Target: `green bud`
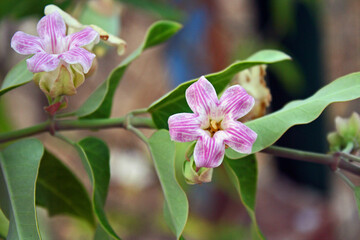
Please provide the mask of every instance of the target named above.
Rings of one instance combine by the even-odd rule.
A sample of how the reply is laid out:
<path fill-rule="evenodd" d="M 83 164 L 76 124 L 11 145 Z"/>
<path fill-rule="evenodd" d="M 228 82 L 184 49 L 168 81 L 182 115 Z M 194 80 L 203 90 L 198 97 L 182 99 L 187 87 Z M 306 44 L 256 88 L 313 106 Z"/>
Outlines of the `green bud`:
<path fill-rule="evenodd" d="M 327 139 L 330 145 L 330 151 L 334 152 L 337 151 L 343 151 L 345 150 L 349 152 L 359 149 L 360 137 L 360 116 L 354 112 L 350 118 L 345 118 L 337 117 L 335 118 L 336 132 L 332 132 L 328 134 Z M 350 147 L 352 149 L 347 149 Z"/>
<path fill-rule="evenodd" d="M 198 184 L 211 182 L 212 178 L 213 169 L 211 168 L 205 168 L 203 167 L 197 170 L 194 160 L 192 156 L 190 161 L 185 160 L 183 167 L 183 174 L 187 183 L 192 185 L 194 184 Z"/>
<path fill-rule="evenodd" d="M 71 65 L 66 66 L 61 64 L 58 68 L 53 71 L 49 72 L 42 72 L 34 74 L 34 81 L 47 96 L 54 99 L 59 96 L 68 95 L 68 96 L 76 94 L 76 88 L 80 86 L 84 81 L 85 78 L 83 73 L 82 68 L 79 64 Z"/>

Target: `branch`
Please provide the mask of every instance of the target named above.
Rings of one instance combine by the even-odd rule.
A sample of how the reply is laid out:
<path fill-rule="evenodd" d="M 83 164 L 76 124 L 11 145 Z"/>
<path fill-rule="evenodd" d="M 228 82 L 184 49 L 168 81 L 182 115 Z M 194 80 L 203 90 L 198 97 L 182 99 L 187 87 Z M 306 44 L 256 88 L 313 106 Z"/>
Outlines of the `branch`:
<path fill-rule="evenodd" d="M 77 130 L 95 130 L 111 128 L 125 128 L 125 123 L 124 125 L 125 118 L 112 118 L 108 119 L 92 119 L 70 120 L 55 120 L 51 121 L 49 120 L 45 122 L 26 128 L 3 133 L 0 133 L 0 143 L 18 139 L 34 135 L 45 132 L 49 132 L 50 133 L 58 131 Z M 139 128 L 156 128 L 152 120 L 152 119 L 144 117 L 132 117 L 131 122 L 132 126 Z"/>
<path fill-rule="evenodd" d="M 316 153 L 298 150 L 283 147 L 275 146 L 271 146 L 261 151 L 275 156 L 287 158 L 297 160 L 310 162 L 322 164 L 327 165 L 334 171 L 335 171 L 339 168 L 350 172 L 356 175 L 360 176 L 360 167 L 348 162 L 341 158 L 339 153 L 336 153 L 333 155 Z"/>

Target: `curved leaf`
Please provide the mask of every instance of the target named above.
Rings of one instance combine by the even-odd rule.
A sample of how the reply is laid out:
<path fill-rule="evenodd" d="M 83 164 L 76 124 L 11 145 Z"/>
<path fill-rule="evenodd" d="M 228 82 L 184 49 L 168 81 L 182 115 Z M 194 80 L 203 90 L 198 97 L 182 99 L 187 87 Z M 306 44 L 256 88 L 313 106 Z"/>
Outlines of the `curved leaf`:
<path fill-rule="evenodd" d="M 92 205 L 87 192 L 85 188 L 78 178 L 73 174 L 71 170 L 53 155 L 46 151 L 41 161 L 37 180 L 36 191 L 36 204 L 46 208 L 51 216 L 62 214 L 66 214 L 78 217 L 86 221 L 95 228 L 95 221 L 92 208 Z"/>
<path fill-rule="evenodd" d="M 164 195 L 165 200 L 164 205 L 164 216 L 167 223 L 178 239 L 180 238 L 185 226 L 188 216 L 188 201 L 185 193 L 176 180 L 175 171 L 175 143 L 171 141 L 168 131 L 164 130 L 161 130 L 154 133 L 149 139 L 148 144 L 160 182 Z"/>
<path fill-rule="evenodd" d="M 74 114 L 79 117 L 84 118 L 106 118 L 110 116 L 111 112 L 112 104 L 112 100 L 115 93 L 117 87 L 123 75 L 130 63 L 140 56 L 143 51 L 148 48 L 162 43 L 167 40 L 177 32 L 182 26 L 178 23 L 170 21 L 158 21 L 151 25 L 142 44 L 130 55 L 119 64 L 110 74 L 107 80 L 102 83 L 92 94 L 85 102 Z"/>
<path fill-rule="evenodd" d="M 303 100 L 292 101 L 279 110 L 263 117 L 246 123 L 246 125 L 256 132 L 259 135 L 253 147 L 252 152 L 258 152 L 274 143 L 292 126 L 301 124 L 305 124 L 315 120 L 328 105 L 335 102 L 342 102 L 352 100 L 360 97 L 360 73 L 353 73 L 337 79 L 319 90 L 312 96 Z M 238 153 L 231 149 L 227 149 L 226 154 L 229 158 L 235 159 L 245 156 L 242 154 Z"/>
<path fill-rule="evenodd" d="M 10 145 L 1 152 L 0 157 L 0 165 L 1 169 L 0 174 L 0 205 L 5 215 L 9 220 L 9 229 L 7 239 L 34 239 L 32 240 L 40 239 L 35 207 L 35 187 L 40 161 L 44 152 L 43 144 L 38 139 L 26 139 L 14 143 Z"/>
<path fill-rule="evenodd" d="M 93 188 L 92 200 L 93 202 L 93 209 L 99 221 L 101 226 L 106 233 L 112 238 L 120 240 L 120 239 L 110 225 L 105 214 L 104 207 L 106 200 L 109 185 L 110 177 L 110 155 L 109 150 L 106 144 L 102 140 L 92 137 L 88 137 L 75 144 L 75 146 L 80 156 L 91 181 Z"/>
<path fill-rule="evenodd" d="M 0 209 L 0 239 L 3 238 L 5 239 L 7 235 L 9 226 L 9 222 L 8 220 Z"/>
<path fill-rule="evenodd" d="M 6 75 L 1 87 L 0 92 L 0 96 L 13 89 L 19 87 L 32 81 L 33 77 L 33 73 L 28 70 L 27 68 L 26 59 L 24 59 L 14 66 Z"/>
<path fill-rule="evenodd" d="M 229 83 L 234 76 L 239 72 L 250 67 L 261 64 L 268 64 L 282 61 L 291 59 L 289 56 L 279 51 L 273 50 L 264 50 L 256 53 L 243 61 L 238 61 L 234 63 L 225 69 L 219 72 L 206 75 L 206 78 L 211 82 L 218 93 L 220 93 Z M 158 128 L 168 128 L 167 122 L 169 117 L 175 113 L 184 112 L 191 112 L 191 111 L 187 104 L 185 97 L 185 92 L 188 87 L 198 79 L 195 79 L 184 83 L 180 85 L 172 91 L 150 105 L 147 112 L 151 113 L 154 122 Z"/>
<path fill-rule="evenodd" d="M 247 156 L 240 160 L 234 160 L 228 159 L 225 155 L 224 161 L 224 165 L 230 179 L 237 191 L 243 204 L 245 207 L 252 221 L 255 231 L 257 235 L 256 238 L 264 239 L 264 238 L 259 228 L 256 220 L 255 211 L 256 194 L 257 184 L 257 177 L 258 173 L 257 168 L 257 162 L 254 154 Z"/>

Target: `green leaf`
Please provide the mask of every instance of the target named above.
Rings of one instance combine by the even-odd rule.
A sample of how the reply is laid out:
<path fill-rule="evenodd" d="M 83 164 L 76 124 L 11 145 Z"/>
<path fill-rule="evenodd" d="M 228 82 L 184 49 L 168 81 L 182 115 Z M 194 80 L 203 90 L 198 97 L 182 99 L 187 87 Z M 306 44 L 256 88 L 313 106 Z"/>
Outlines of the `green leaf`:
<path fill-rule="evenodd" d="M 82 219 L 86 221 L 95 228 L 96 226 L 92 208 L 92 205 L 87 192 L 85 188 L 78 178 L 73 174 L 71 170 L 53 155 L 46 151 L 41 161 L 36 188 L 36 204 L 45 208 L 48 210 L 50 216 L 65 214 L 74 216 Z"/>
<path fill-rule="evenodd" d="M 360 98 L 360 73 L 353 73 L 337 79 L 319 90 L 312 96 L 306 99 L 293 101 L 284 106 L 282 109 L 260 118 L 246 123 L 246 125 L 256 132 L 259 135 L 253 147 L 252 152 L 257 152 L 271 145 L 275 142 L 291 127 L 295 125 L 304 124 L 308 123 L 316 119 L 329 104 L 336 102 L 342 102 Z M 231 149 L 227 149 L 226 154 L 229 158 L 236 159 L 245 155 L 238 153 Z"/>
<path fill-rule="evenodd" d="M 273 50 L 264 50 L 256 53 L 243 61 L 238 61 L 234 63 L 225 69 L 219 72 L 206 75 L 205 77 L 211 82 L 218 93 L 224 90 L 234 76 L 239 72 L 250 67 L 261 64 L 268 64 L 282 61 L 291 59 L 289 56 L 279 51 Z M 185 97 L 185 92 L 188 87 L 198 79 L 195 79 L 184 83 L 180 85 L 172 91 L 153 103 L 148 109 L 148 112 L 151 113 L 154 122 L 158 128 L 168 128 L 167 122 L 169 117 L 175 113 L 184 112 L 191 112 L 191 111 L 187 104 Z"/>
<path fill-rule="evenodd" d="M 161 130 L 154 133 L 149 139 L 148 144 L 155 167 L 163 192 L 165 200 L 164 205 L 164 216 L 167 223 L 178 239 L 179 239 L 184 229 L 188 216 L 188 201 L 185 193 L 176 180 L 175 171 L 175 143 L 171 141 L 168 131 L 164 130 Z"/>
<path fill-rule="evenodd" d="M 9 239 L 31 239 L 33 240 L 40 239 L 35 207 L 35 190 L 36 180 L 40 163 L 44 150 L 42 143 L 36 139 L 26 139 L 14 143 L 10 145 L 1 152 L 0 157 L 0 165 L 1 169 L 0 174 L 0 205 L 5 215 L 9 220 L 9 230 L 7 238 Z"/>
<path fill-rule="evenodd" d="M 111 238 L 116 239 L 120 239 L 110 225 L 105 214 L 104 207 L 106 200 L 110 179 L 110 155 L 109 150 L 106 144 L 102 140 L 92 137 L 88 137 L 75 144 L 75 146 L 80 156 L 91 181 L 93 188 L 92 200 L 93 204 L 93 209 L 98 219 L 100 224 L 103 229 Z"/>
<path fill-rule="evenodd" d="M 360 187 L 358 186 L 357 186 L 353 189 L 354 191 L 355 199 L 357 204 L 359 217 L 360 217 Z"/>
<path fill-rule="evenodd" d="M 5 239 L 7 235 L 9 227 L 9 222 L 8 220 L 0 209 L 0 238 L 4 238 Z"/>
<path fill-rule="evenodd" d="M 30 72 L 27 68 L 26 59 L 24 59 L 14 66 L 6 75 L 1 87 L 0 92 L 0 96 L 13 89 L 19 87 L 32 81 L 33 77 L 33 73 Z"/>
<path fill-rule="evenodd" d="M 257 184 L 257 163 L 254 153 L 240 160 L 232 160 L 225 157 L 224 160 L 224 165 L 229 177 L 231 181 L 235 187 L 239 195 L 242 202 L 251 218 L 256 233 L 258 238 L 263 239 L 264 238 L 259 228 L 256 220 L 255 211 L 256 194 Z"/>
<path fill-rule="evenodd" d="M 146 35 L 144 42 L 130 55 L 119 64 L 110 74 L 107 80 L 102 83 L 92 94 L 85 102 L 74 114 L 81 118 L 106 118 L 110 117 L 113 97 L 115 93 L 116 89 L 126 70 L 130 63 L 140 56 L 143 51 L 148 48 L 159 44 L 165 41 L 176 33 L 181 27 L 179 23 L 168 21 L 158 21 L 151 25 Z"/>
<path fill-rule="evenodd" d="M 144 10 L 147 12 L 149 12 L 162 19 L 177 20 L 182 20 L 185 16 L 184 17 L 184 12 L 180 10 L 168 2 L 164 1 L 159 1 L 139 0 L 117 0 L 123 3 L 128 4 L 133 6 Z"/>

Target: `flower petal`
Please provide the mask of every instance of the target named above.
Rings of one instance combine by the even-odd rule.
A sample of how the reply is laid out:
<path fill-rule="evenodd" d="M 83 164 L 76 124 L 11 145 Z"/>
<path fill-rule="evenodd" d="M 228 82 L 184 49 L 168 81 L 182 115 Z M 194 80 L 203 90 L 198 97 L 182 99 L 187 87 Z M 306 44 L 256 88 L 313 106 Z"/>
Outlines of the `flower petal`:
<path fill-rule="evenodd" d="M 226 126 L 224 126 L 226 130 L 222 131 L 222 133 L 224 136 L 224 143 L 236 151 L 242 153 L 247 153 L 245 154 L 251 153 L 252 147 L 257 137 L 257 134 L 247 126 L 240 122 L 232 120 L 228 120 L 223 124 Z"/>
<path fill-rule="evenodd" d="M 194 151 L 194 158 L 196 166 L 199 167 L 214 168 L 219 166 L 222 162 L 224 157 L 225 151 L 225 147 L 223 137 L 220 133 L 220 131 L 216 133 L 215 133 L 213 137 L 211 137 L 207 134 L 204 132 L 197 142 Z"/>
<path fill-rule="evenodd" d="M 31 57 L 32 58 L 26 60 L 28 69 L 32 72 L 34 73 L 43 72 L 48 72 L 52 71 L 56 69 L 60 62 L 56 55 L 54 55 L 46 53 L 38 53 Z"/>
<path fill-rule="evenodd" d="M 89 44 L 94 42 L 95 44 L 99 42 L 99 35 L 95 30 L 90 27 L 86 27 L 86 28 L 78 32 L 72 34 L 66 37 L 67 39 L 68 44 L 68 48 L 71 49 L 74 47 L 81 47 Z"/>
<path fill-rule="evenodd" d="M 41 38 L 45 41 L 47 46 L 49 46 L 49 49 L 45 49 L 49 52 L 55 53 L 59 53 L 64 50 L 64 43 L 63 39 L 65 38 L 66 28 L 65 22 L 59 13 L 55 11 L 55 12 L 43 17 L 38 23 L 37 28 L 38 33 L 40 37 Z"/>
<path fill-rule="evenodd" d="M 23 32 L 19 31 L 14 34 L 14 35 L 11 40 L 11 46 L 17 53 L 25 55 L 38 53 L 39 52 L 43 52 L 43 45 L 42 41 L 39 37 L 27 34 Z"/>
<path fill-rule="evenodd" d="M 91 67 L 93 59 L 95 58 L 95 54 L 92 53 L 88 51 L 83 48 L 75 47 L 64 53 L 59 55 L 59 58 L 70 64 L 80 64 L 83 68 L 84 73 L 87 73 Z"/>
<path fill-rule="evenodd" d="M 212 110 L 216 109 L 217 103 L 218 105 L 218 100 L 215 89 L 214 88 L 210 82 L 203 76 L 200 79 L 191 85 L 190 85 L 186 91 L 186 99 L 188 103 L 189 106 L 193 112 L 198 114 L 201 115 L 206 115 L 210 114 Z"/>
<path fill-rule="evenodd" d="M 198 139 L 201 134 L 200 131 L 200 126 L 201 122 L 198 116 L 198 115 L 190 113 L 178 113 L 180 114 L 175 114 L 169 117 L 168 122 L 169 127 L 169 131 L 171 138 L 173 141 L 184 142 L 188 142 L 193 141 Z"/>
<path fill-rule="evenodd" d="M 245 115 L 251 110 L 255 103 L 255 101 L 253 97 L 248 94 L 245 90 L 245 89 L 238 85 L 234 85 L 226 90 L 220 99 L 220 107 L 222 110 L 224 115 L 228 115 L 232 116 L 233 119 L 238 119 Z"/>

